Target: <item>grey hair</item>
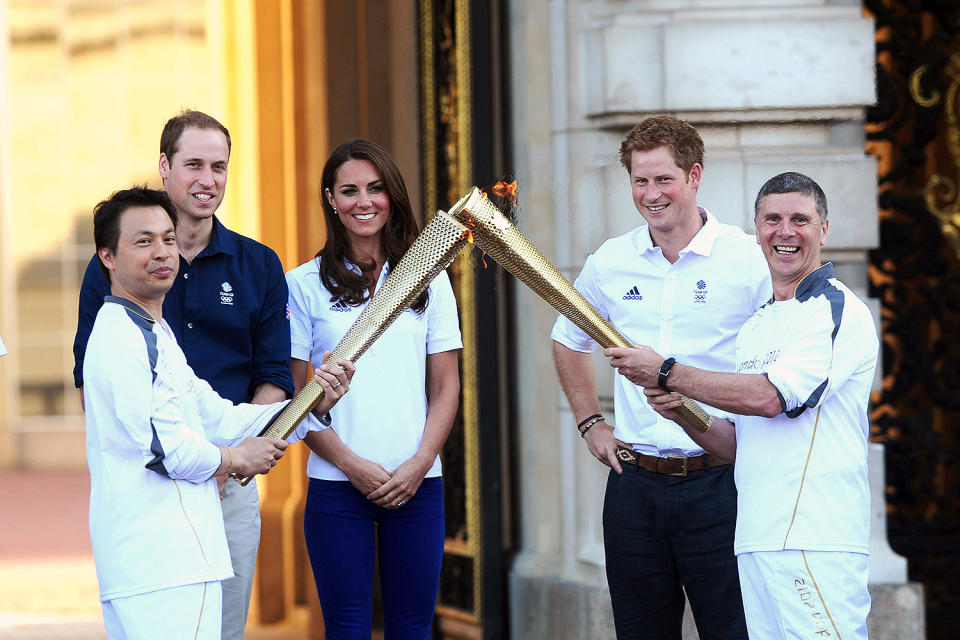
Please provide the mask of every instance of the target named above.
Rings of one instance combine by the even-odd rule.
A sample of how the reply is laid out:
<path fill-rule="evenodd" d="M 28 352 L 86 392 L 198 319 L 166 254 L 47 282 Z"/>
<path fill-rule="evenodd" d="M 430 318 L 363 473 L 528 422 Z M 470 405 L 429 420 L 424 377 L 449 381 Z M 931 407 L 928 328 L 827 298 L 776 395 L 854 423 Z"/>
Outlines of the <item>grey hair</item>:
<path fill-rule="evenodd" d="M 777 175 L 766 181 L 760 189 L 754 204 L 755 216 L 758 216 L 763 198 L 768 195 L 775 194 L 800 193 L 811 197 L 814 201 L 816 209 L 823 223 L 828 217 L 827 200 L 824 192 L 817 182 L 805 175 L 797 172 L 786 172 Z"/>

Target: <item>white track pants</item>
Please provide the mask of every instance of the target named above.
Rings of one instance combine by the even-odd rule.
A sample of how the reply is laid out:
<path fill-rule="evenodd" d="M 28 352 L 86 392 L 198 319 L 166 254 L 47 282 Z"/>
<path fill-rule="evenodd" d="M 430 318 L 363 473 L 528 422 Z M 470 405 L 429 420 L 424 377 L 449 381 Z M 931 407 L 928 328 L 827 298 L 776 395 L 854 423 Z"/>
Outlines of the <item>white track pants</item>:
<path fill-rule="evenodd" d="M 828 639 L 867 640 L 866 621 L 871 601 L 867 587 L 868 555 L 844 552 L 784 550 L 780 551 L 745 553 L 737 556 L 745 616 L 750 640 L 824 640 Z"/>
<path fill-rule="evenodd" d="M 219 640 L 221 627 L 221 586 L 219 580 L 160 590 L 140 595 L 118 598 L 102 602 L 103 616 L 108 638 L 112 640 Z"/>

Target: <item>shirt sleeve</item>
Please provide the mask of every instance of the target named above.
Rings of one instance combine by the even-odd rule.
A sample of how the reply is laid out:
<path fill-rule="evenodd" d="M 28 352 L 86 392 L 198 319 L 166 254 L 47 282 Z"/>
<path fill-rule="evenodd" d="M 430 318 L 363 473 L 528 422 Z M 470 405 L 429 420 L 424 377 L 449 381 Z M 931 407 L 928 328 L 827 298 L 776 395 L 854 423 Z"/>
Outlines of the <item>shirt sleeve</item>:
<path fill-rule="evenodd" d="M 163 375 L 158 375 L 154 385 L 151 425 L 153 432 L 153 443 L 151 448 L 154 458 L 146 467 L 175 479 L 181 479 L 195 483 L 205 482 L 214 474 L 221 463 L 221 455 L 216 445 L 212 443 L 204 431 L 192 428 L 188 425 L 183 414 L 182 403 L 186 399 L 178 397 L 174 388 Z"/>
<path fill-rule="evenodd" d="M 287 318 L 286 306 L 288 299 L 287 285 L 279 259 L 273 251 L 269 251 L 267 258 L 267 285 L 264 299 L 260 309 L 259 320 L 252 333 L 253 354 L 252 358 L 251 393 L 261 383 L 271 383 L 284 390 L 288 395 L 292 395 L 294 387 L 290 366 L 291 343 L 290 324 Z"/>
<path fill-rule="evenodd" d="M 108 331 L 98 333 L 96 372 L 87 371 L 91 375 L 89 394 L 88 411 L 100 413 L 96 419 L 125 434 L 111 433 L 109 441 L 130 442 L 140 451 L 145 468 L 166 477 L 198 483 L 208 480 L 220 464 L 220 453 L 201 431 L 190 428 L 184 420 L 180 403 L 168 381 L 158 372 L 154 378 L 154 372 L 163 369 L 150 359 L 156 355 L 155 334 L 138 329 L 125 318 Z"/>
<path fill-rule="evenodd" d="M 311 353 L 313 345 L 312 322 L 308 309 L 309 309 L 299 276 L 300 271 L 296 269 L 289 272 L 286 276 L 287 285 L 289 290 L 287 307 L 289 311 L 289 326 L 291 346 L 291 357 L 308 362 L 311 362 Z"/>
<path fill-rule="evenodd" d="M 426 352 L 432 354 L 463 348 L 456 300 L 447 273 L 443 270 L 430 285 L 430 294 L 427 307 L 425 311 L 428 315 L 428 326 Z"/>
<path fill-rule="evenodd" d="M 314 416 L 312 412 L 309 412 L 305 418 L 288 437 L 286 441 L 290 444 L 298 442 L 304 439 L 307 433 L 315 431 L 321 431 L 331 428 L 324 425 Z"/>
<path fill-rule="evenodd" d="M 73 348 L 75 363 L 73 372 L 75 387 L 79 388 L 83 386 L 83 362 L 87 344 L 97 313 L 103 304 L 104 297 L 110 293 L 110 288 L 101 270 L 99 257 L 95 254 L 87 266 L 81 285 L 79 297 L 77 328 Z"/>
<path fill-rule="evenodd" d="M 804 303 L 808 308 L 800 307 L 785 335 L 785 345 L 777 360 L 767 368 L 765 374 L 777 390 L 784 411 L 789 418 L 797 417 L 806 409 L 818 406 L 824 399 L 824 393 L 831 382 L 835 351 L 834 333 L 835 325 L 830 306 L 824 299 Z"/>
<path fill-rule="evenodd" d="M 551 332 L 551 339 L 574 351 L 590 353 L 595 349 L 597 343 L 585 332 L 564 316 L 560 314 Z M 608 320 L 609 316 L 597 302 L 601 299 L 596 280 L 595 254 L 591 254 L 587 259 L 580 274 L 574 283 L 574 287 Z"/>
<path fill-rule="evenodd" d="M 286 400 L 268 404 L 255 404 L 243 403 L 235 405 L 230 401 L 219 396 L 208 383 L 191 372 L 192 376 L 191 390 L 197 407 L 205 434 L 212 444 L 235 446 L 247 438 L 257 436 L 265 429 L 270 422 L 290 401 Z"/>

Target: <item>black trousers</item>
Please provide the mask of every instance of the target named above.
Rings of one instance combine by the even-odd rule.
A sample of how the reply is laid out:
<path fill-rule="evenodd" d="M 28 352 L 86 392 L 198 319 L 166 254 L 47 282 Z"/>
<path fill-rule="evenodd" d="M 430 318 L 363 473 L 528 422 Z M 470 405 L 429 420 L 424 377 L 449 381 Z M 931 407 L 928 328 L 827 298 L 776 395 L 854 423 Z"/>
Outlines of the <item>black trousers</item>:
<path fill-rule="evenodd" d="M 610 471 L 606 489 L 603 518 L 606 570 L 612 600 L 617 636 L 619 640 L 680 640 L 685 590 L 689 599 L 700 637 L 705 640 L 747 640 L 736 558 L 733 549 L 737 497 L 732 464 L 691 472 L 685 478 L 658 474 L 624 464 L 622 476 Z"/>

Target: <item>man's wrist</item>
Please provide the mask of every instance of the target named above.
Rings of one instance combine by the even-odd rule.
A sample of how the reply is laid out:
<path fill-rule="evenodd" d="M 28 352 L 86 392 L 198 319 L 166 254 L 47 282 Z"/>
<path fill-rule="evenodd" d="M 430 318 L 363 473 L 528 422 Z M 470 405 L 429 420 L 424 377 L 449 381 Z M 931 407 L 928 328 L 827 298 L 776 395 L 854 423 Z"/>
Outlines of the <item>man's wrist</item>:
<path fill-rule="evenodd" d="M 332 417 L 328 411 L 321 412 L 316 406 L 311 412 L 312 414 L 318 421 L 323 427 L 330 427 L 332 423 Z"/>
<path fill-rule="evenodd" d="M 579 423 L 577 427 L 582 438 L 586 438 L 586 433 L 594 426 L 599 423 L 604 421 L 604 417 L 600 414 L 593 414 Z"/>
<path fill-rule="evenodd" d="M 667 380 L 672 369 L 676 363 L 676 358 L 670 357 L 663 361 L 658 373 L 658 387 L 663 390 L 668 392 L 672 392 L 667 383 Z"/>

